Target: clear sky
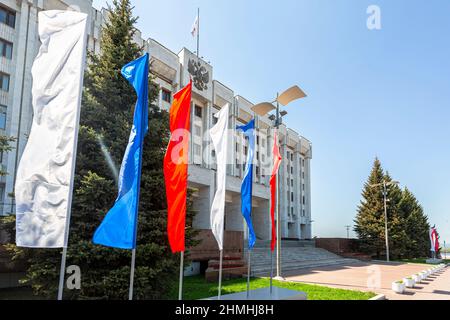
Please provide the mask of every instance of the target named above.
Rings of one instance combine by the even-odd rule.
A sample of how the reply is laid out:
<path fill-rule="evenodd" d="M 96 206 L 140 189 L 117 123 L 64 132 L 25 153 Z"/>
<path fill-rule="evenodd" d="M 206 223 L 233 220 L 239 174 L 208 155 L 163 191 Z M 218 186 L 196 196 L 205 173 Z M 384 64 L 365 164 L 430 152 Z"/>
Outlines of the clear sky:
<path fill-rule="evenodd" d="M 325 237 L 346 236 L 345 225 L 352 225 L 361 196 L 362 187 L 369 174 L 374 159 L 377 155 L 391 175 L 414 193 L 423 206 L 432 224 L 436 224 L 444 241 L 450 242 L 450 61 L 450 0 L 339 0 L 186 0 L 142 1 L 134 0 L 135 14 L 139 16 L 138 26 L 145 38 L 154 38 L 176 52 L 184 46 L 194 51 L 196 44 L 190 33 L 198 6 L 201 11 L 201 29 L 200 52 L 214 67 L 214 77 L 254 103 L 273 99 L 277 91 L 298 83 L 310 97 L 288 107 L 287 125 L 312 141 L 313 145 L 312 178 L 312 211 L 314 223 L 314 235 Z M 381 10 L 381 30 L 369 30 L 366 25 L 368 15 L 366 11 L 369 5 L 378 5 Z M 94 6 L 99 9 L 106 1 L 94 0 Z"/>

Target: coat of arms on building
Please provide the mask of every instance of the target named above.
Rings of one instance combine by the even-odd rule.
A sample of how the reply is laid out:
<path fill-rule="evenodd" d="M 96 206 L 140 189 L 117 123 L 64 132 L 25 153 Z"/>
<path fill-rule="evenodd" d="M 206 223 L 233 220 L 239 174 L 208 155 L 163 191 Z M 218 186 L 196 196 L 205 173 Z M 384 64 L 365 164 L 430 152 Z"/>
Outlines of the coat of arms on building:
<path fill-rule="evenodd" d="M 197 89 L 201 91 L 209 89 L 208 88 L 207 84 L 208 85 L 210 78 L 209 73 L 205 67 L 201 65 L 200 61 L 196 61 L 192 59 L 189 59 L 188 66 L 188 71 L 192 78 L 194 85 Z"/>

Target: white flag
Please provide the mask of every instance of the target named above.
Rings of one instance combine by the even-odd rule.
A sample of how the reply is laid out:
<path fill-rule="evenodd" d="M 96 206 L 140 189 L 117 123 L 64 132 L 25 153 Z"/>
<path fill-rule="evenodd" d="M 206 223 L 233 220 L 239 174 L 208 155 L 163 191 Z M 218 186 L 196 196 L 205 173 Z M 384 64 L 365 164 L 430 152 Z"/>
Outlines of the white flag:
<path fill-rule="evenodd" d="M 68 230 L 75 163 L 83 75 L 85 60 L 87 29 L 87 15 L 79 12 L 54 10 L 40 12 L 38 19 L 39 36 L 42 44 L 32 67 L 32 99 L 34 116 L 29 138 L 18 167 L 15 189 L 16 205 L 16 244 L 21 247 L 42 248 L 61 248 L 66 246 L 65 235 Z"/>
<path fill-rule="evenodd" d="M 219 247 L 219 250 L 223 250 L 224 215 L 225 211 L 226 181 L 226 176 L 228 145 L 228 133 L 229 111 L 229 104 L 227 104 L 214 116 L 218 118 L 217 124 L 209 131 L 215 150 L 217 162 L 217 177 L 216 181 L 217 187 L 211 210 L 210 223 L 211 221 L 211 228 Z"/>
<path fill-rule="evenodd" d="M 199 17 L 197 14 L 197 16 L 192 27 L 191 32 L 192 36 L 195 37 L 197 36 L 199 28 Z"/>

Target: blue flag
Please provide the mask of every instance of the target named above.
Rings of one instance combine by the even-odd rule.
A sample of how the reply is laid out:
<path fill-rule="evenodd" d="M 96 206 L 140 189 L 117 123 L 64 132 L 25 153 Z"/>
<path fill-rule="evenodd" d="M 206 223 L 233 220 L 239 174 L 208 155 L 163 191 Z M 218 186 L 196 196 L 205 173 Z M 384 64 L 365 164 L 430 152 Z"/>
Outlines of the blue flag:
<path fill-rule="evenodd" d="M 248 139 L 249 145 L 244 178 L 242 183 L 241 192 L 241 210 L 244 217 L 248 226 L 249 232 L 248 240 L 249 242 L 249 249 L 252 250 L 256 242 L 256 237 L 253 226 L 252 221 L 252 200 L 253 178 L 253 165 L 255 146 L 255 121 L 253 118 L 247 125 L 243 126 L 238 126 L 236 130 L 242 130 L 244 134 Z"/>
<path fill-rule="evenodd" d="M 148 130 L 148 87 L 149 55 L 145 54 L 144 56 L 128 64 L 122 68 L 122 74 L 130 83 L 134 88 L 138 98 L 135 108 L 133 125 L 130 136 L 129 141 L 123 160 L 119 177 L 119 195 L 113 208 L 109 211 L 101 224 L 94 234 L 93 241 L 96 244 L 123 249 L 136 249 L 136 236 L 140 187 L 143 146 L 144 137 Z"/>

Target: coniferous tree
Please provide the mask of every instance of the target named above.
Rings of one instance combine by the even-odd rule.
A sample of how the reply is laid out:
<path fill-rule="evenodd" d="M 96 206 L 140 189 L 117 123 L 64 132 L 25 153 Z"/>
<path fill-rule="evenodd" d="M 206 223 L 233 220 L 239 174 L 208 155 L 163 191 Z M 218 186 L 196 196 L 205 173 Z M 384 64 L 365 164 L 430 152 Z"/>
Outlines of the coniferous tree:
<path fill-rule="evenodd" d="M 399 208 L 402 218 L 404 229 L 408 237 L 405 250 L 406 258 L 420 258 L 428 256 L 430 247 L 429 240 L 429 231 L 430 227 L 427 216 L 425 214 L 422 207 L 412 192 L 407 188 L 405 188 L 402 193 L 402 198 L 399 204 Z"/>
<path fill-rule="evenodd" d="M 76 170 L 74 199 L 72 205 L 72 213 L 67 264 L 80 266 L 82 278 L 80 291 L 65 291 L 65 297 L 75 299 L 128 299 L 131 252 L 92 245 L 92 236 L 107 212 L 113 206 L 117 193 L 117 178 L 115 174 L 121 162 L 129 138 L 136 95 L 133 89 L 120 74 L 122 66 L 144 54 L 142 50 L 133 40 L 136 30 L 134 26 L 137 19 L 132 14 L 132 8 L 129 0 L 113 0 L 106 23 L 102 29 L 100 56 L 90 54 L 88 68 L 85 75 Z M 168 113 L 158 108 L 155 102 L 158 95 L 158 87 L 150 80 L 149 89 L 149 131 L 144 142 L 143 161 L 137 242 L 138 246 L 137 250 L 134 295 L 135 299 L 156 299 L 166 297 L 176 279 L 179 257 L 171 254 L 168 244 L 166 230 L 166 200 L 162 164 L 169 137 Z M 11 246 L 16 258 L 25 258 L 30 264 L 27 274 L 27 281 L 33 288 L 35 293 L 47 297 L 55 297 L 57 288 L 61 255 L 59 250 L 22 250 Z M 194 238 L 197 233 L 190 227 L 194 214 L 189 196 L 188 202 L 186 243 L 188 247 L 195 244 Z"/>
<path fill-rule="evenodd" d="M 361 241 L 361 249 L 367 254 L 374 255 L 378 258 L 386 254 L 385 235 L 385 215 L 383 189 L 382 185 L 384 181 L 389 182 L 392 180 L 389 174 L 385 174 L 379 160 L 375 159 L 371 173 L 364 187 L 362 194 L 363 199 L 358 207 L 354 230 Z M 391 256 L 398 256 L 402 251 L 401 247 L 405 236 L 401 230 L 401 222 L 398 211 L 398 203 L 401 196 L 401 191 L 396 185 L 392 185 L 387 188 L 387 198 L 390 200 L 387 202 L 388 222 L 388 229 L 390 249 Z"/>

